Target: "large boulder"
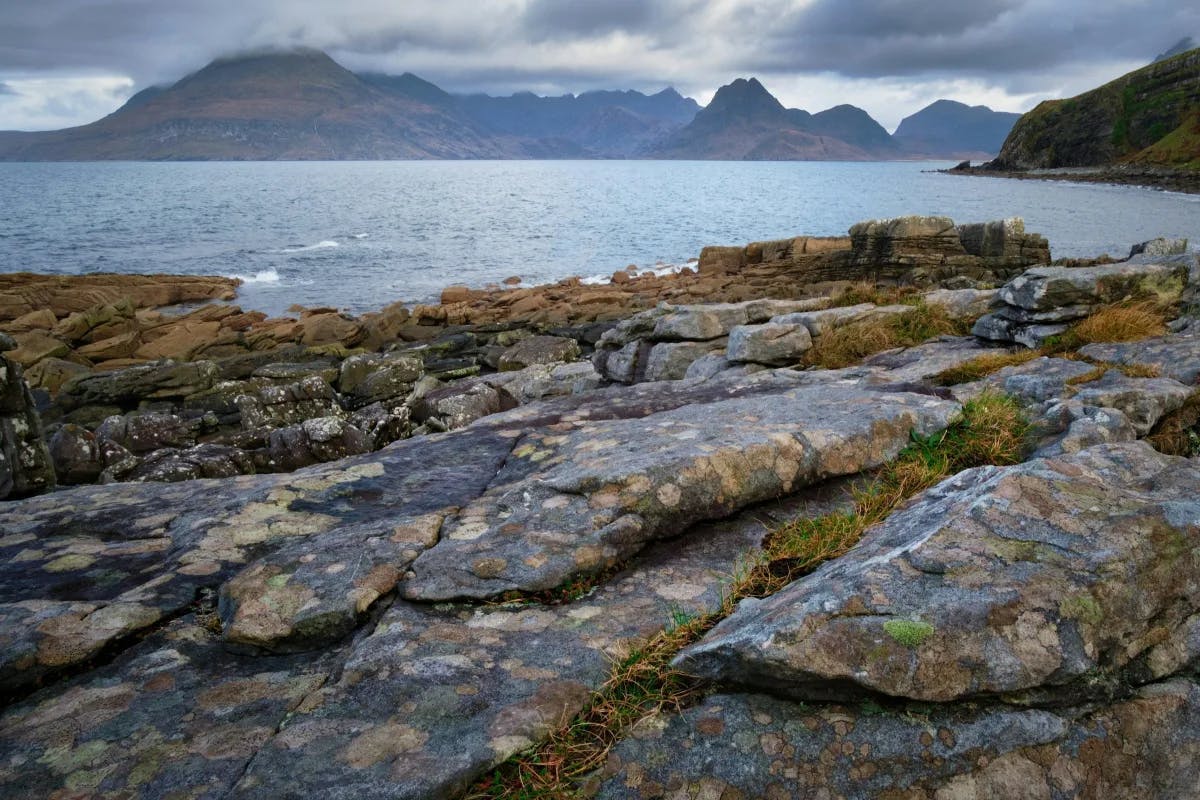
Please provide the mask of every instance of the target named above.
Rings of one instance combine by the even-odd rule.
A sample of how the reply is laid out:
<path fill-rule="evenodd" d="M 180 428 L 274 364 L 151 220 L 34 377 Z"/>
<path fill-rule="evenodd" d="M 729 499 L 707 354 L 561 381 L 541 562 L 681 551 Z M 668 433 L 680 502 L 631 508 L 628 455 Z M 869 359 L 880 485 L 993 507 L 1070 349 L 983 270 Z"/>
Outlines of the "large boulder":
<path fill-rule="evenodd" d="M 679 668 L 724 684 L 771 689 L 801 698 L 834 699 L 870 692 L 937 703 L 991 697 L 1017 703 L 1070 703 L 1103 695 L 1115 686 L 1157 680 L 1200 658 L 1200 503 L 1193 489 L 1200 484 L 1200 467 L 1186 459 L 1162 456 L 1143 443 L 1096 446 L 1072 455 L 1004 468 L 987 467 L 966 471 L 929 490 L 868 533 L 854 550 L 763 601 L 748 601 L 676 661 Z"/>
<path fill-rule="evenodd" d="M 1062 267 L 1035 267 L 1015 278 L 1000 289 L 998 297 L 1003 303 L 1031 312 L 1044 312 L 1069 307 L 1087 307 L 1116 302 L 1136 295 L 1149 294 L 1170 300 L 1181 294 L 1188 281 L 1187 266 L 1172 264 L 1133 264 L 1119 263 L 1082 268 Z"/>
<path fill-rule="evenodd" d="M 0 333 L 0 500 L 34 494 L 54 487 L 56 483 L 54 467 L 44 439 L 41 423 L 29 388 L 24 379 L 21 367 L 6 356 L 14 352 L 12 337 Z"/>
<path fill-rule="evenodd" d="M 135 406 L 143 400 L 180 399 L 213 387 L 219 371 L 211 361 L 177 362 L 167 360 L 112 371 L 82 375 L 68 381 L 60 388 L 58 402 L 66 409 L 100 405 Z"/>
<path fill-rule="evenodd" d="M 499 371 L 515 371 L 537 364 L 548 364 L 573 361 L 580 356 L 580 345 L 573 339 L 563 337 L 539 335 L 526 338 L 505 350 L 499 357 L 498 365 Z"/>

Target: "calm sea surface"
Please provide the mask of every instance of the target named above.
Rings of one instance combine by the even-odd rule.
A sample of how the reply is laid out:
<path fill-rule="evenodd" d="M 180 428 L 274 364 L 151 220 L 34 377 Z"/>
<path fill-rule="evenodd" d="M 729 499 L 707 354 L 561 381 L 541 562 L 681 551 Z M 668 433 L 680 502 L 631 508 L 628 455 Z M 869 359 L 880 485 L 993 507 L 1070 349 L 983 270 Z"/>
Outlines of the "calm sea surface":
<path fill-rule="evenodd" d="M 1200 245 L 1200 198 L 1139 188 L 947 176 L 926 171 L 948 165 L 921 163 L 558 161 L 496 162 L 147 163 L 0 164 L 0 272 L 86 273 L 100 271 L 238 275 L 246 279 L 239 304 L 277 314 L 293 303 L 367 310 L 395 300 L 427 301 L 448 283 L 479 285 L 517 275 L 532 285 L 571 275 L 606 275 L 627 265 L 682 264 L 705 246 L 801 235 L 840 235 L 859 220 L 908 214 L 944 214 L 962 223 L 1022 215 L 1028 229 L 1048 236 L 1054 257 L 1126 253 L 1130 244 L 1160 235 L 1185 236 Z"/>

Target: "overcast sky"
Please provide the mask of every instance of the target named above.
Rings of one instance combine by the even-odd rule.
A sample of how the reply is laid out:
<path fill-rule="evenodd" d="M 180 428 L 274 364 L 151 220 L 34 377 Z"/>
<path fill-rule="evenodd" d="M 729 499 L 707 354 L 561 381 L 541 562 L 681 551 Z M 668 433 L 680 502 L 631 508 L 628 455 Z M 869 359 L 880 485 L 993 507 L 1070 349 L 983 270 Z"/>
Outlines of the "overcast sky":
<path fill-rule="evenodd" d="M 1200 38 L 1200 3 L 1189 0 L 469 0 L 0 0 L 0 129 L 50 129 L 86 123 L 115 110 L 134 90 L 178 79 L 218 55 L 269 46 L 305 45 L 324 49 L 349 68 L 416 73 L 451 91 L 564 93 L 599 88 L 657 90 L 670 85 L 706 104 L 717 87 L 739 76 L 756 76 L 787 106 L 817 111 L 845 101 L 863 107 L 891 131 L 902 117 L 941 97 L 1021 112 L 1043 99 L 1074 95 L 1144 64 L 1187 34 Z"/>

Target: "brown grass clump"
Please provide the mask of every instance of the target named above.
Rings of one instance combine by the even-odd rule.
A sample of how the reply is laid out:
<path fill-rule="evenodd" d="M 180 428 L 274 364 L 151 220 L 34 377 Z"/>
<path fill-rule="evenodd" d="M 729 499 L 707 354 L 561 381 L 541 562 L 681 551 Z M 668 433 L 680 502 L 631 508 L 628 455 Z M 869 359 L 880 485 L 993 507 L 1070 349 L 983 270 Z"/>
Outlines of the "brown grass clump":
<path fill-rule="evenodd" d="M 883 520 L 908 499 L 960 470 L 989 463 L 1010 464 L 1021 461 L 1029 428 L 1018 404 L 1010 398 L 986 394 L 964 405 L 963 418 L 942 433 L 925 438 L 917 438 L 892 462 L 881 469 L 871 485 L 854 493 L 854 507 L 813 519 L 800 519 L 770 533 L 760 558 L 732 578 L 718 612 L 696 617 L 677 615 L 666 629 L 614 664 L 609 680 L 593 694 L 584 710 L 532 751 L 511 758 L 473 787 L 467 799 L 494 798 L 525 799 L 575 797 L 573 782 L 603 765 L 611 749 L 635 723 L 655 713 L 679 711 L 702 696 L 705 686 L 670 666 L 678 651 L 699 640 L 745 598 L 768 596 L 854 546 L 869 527 Z"/>
<path fill-rule="evenodd" d="M 847 287 L 839 294 L 832 296 L 830 307 L 844 307 L 868 303 L 881 306 L 899 304 L 914 304 L 920 301 L 919 291 L 915 287 L 907 286 L 882 286 L 870 281 L 861 281 Z"/>
<path fill-rule="evenodd" d="M 897 314 L 882 315 L 829 330 L 814 340 L 813 347 L 805 353 L 804 365 L 835 369 L 854 365 L 871 355 L 890 349 L 917 345 L 937 336 L 947 334 L 963 335 L 969 330 L 965 322 L 952 318 L 944 308 L 926 305 L 922 302 L 913 306 L 912 310 Z"/>
<path fill-rule="evenodd" d="M 1001 354 L 989 354 L 981 356 L 959 365 L 940 372 L 931 379 L 936 386 L 950 386 L 977 381 L 1006 367 L 1019 365 L 1035 359 L 1042 355 L 1038 350 L 1020 350 L 1019 351 Z"/>
<path fill-rule="evenodd" d="M 1190 397 L 1180 409 L 1165 416 L 1158 422 L 1146 439 L 1153 447 L 1164 454 L 1191 457 L 1200 454 L 1200 391 Z"/>
<path fill-rule="evenodd" d="M 1167 331 L 1166 324 L 1166 308 L 1159 302 L 1151 299 L 1132 302 L 1115 304 L 1101 308 L 1072 327 L 1065 333 L 1046 342 L 1046 348 L 1056 351 L 1071 350 L 1092 343 L 1119 342 L 1135 341 L 1151 337 L 1164 335 Z"/>

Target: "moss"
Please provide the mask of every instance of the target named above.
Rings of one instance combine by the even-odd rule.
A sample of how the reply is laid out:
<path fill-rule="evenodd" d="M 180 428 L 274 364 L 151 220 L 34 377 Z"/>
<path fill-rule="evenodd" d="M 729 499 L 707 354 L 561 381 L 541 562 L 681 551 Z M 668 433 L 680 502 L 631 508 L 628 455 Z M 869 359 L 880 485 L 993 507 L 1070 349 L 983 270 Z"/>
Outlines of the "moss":
<path fill-rule="evenodd" d="M 1081 592 L 1067 597 L 1060 603 L 1060 613 L 1064 617 L 1076 620 L 1093 626 L 1099 624 L 1103 619 L 1103 611 L 1093 596 L 1087 592 Z"/>
<path fill-rule="evenodd" d="M 910 649 L 918 647 L 934 633 L 935 629 L 931 624 L 917 620 L 893 619 L 886 621 L 883 625 L 884 631 L 893 639 L 900 644 Z"/>

